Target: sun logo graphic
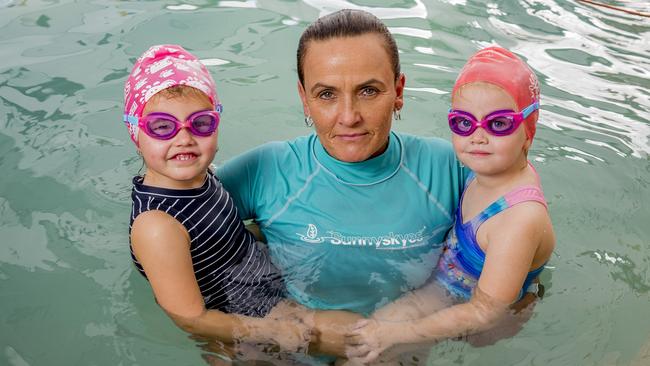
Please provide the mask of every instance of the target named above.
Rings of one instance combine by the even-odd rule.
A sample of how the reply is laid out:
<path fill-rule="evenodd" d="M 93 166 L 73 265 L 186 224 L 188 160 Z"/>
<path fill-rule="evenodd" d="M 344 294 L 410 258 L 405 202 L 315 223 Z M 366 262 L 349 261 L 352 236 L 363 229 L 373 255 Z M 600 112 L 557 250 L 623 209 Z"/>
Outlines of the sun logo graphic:
<path fill-rule="evenodd" d="M 296 233 L 300 238 L 302 241 L 310 243 L 318 244 L 323 242 L 323 238 L 322 237 L 318 237 L 318 231 L 317 227 L 313 224 L 309 224 L 307 230 L 306 235 L 300 234 L 301 233 Z"/>

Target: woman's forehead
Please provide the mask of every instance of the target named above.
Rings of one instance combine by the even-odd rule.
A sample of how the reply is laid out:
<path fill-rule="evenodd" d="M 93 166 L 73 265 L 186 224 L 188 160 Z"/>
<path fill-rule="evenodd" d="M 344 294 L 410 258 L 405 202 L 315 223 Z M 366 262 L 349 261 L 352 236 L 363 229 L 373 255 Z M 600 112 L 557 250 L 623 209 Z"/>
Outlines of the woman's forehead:
<path fill-rule="evenodd" d="M 392 79 L 392 64 L 382 38 L 376 34 L 365 34 L 360 36 L 331 38 L 330 40 L 310 41 L 304 60 L 304 72 L 306 81 L 311 78 L 333 77 L 356 74 L 359 79 L 384 77 L 385 73 Z"/>

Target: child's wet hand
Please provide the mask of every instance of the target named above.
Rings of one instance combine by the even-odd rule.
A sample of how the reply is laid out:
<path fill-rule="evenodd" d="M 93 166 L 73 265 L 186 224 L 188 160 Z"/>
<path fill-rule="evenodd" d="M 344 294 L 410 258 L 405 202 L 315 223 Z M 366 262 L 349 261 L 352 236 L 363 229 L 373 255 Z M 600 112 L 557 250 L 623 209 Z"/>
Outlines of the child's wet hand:
<path fill-rule="evenodd" d="M 392 345 L 386 331 L 387 325 L 383 322 L 372 319 L 365 319 L 357 322 L 345 336 L 346 350 L 346 354 L 348 358 L 353 359 L 362 363 L 370 363 L 377 359 L 381 353 Z"/>

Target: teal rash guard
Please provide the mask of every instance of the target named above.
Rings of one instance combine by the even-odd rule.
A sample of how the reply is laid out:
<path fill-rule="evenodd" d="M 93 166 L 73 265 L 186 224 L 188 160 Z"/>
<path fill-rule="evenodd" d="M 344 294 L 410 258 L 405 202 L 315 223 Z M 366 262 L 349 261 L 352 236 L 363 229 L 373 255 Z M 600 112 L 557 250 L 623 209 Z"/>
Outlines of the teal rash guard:
<path fill-rule="evenodd" d="M 327 153 L 316 135 L 300 137 L 292 141 L 267 143 L 228 161 L 217 172 L 219 179 L 232 196 L 242 219 L 254 219 L 267 239 L 272 261 L 282 271 L 289 296 L 309 308 L 350 310 L 366 316 L 383 305 L 396 299 L 406 292 L 421 286 L 430 276 L 437 262 L 445 236 L 452 224 L 466 173 L 457 160 L 448 141 L 434 138 L 423 138 L 405 134 L 391 133 L 387 150 L 379 156 L 362 162 L 350 163 L 337 160 Z"/>

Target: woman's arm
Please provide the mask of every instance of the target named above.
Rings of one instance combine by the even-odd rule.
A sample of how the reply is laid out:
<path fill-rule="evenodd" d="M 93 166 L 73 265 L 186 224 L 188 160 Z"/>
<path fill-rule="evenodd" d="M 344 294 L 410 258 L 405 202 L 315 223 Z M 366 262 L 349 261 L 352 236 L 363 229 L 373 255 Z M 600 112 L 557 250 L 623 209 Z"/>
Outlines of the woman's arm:
<path fill-rule="evenodd" d="M 536 260 L 535 255 L 547 234 L 546 225 L 540 225 L 540 220 L 547 216 L 543 207 L 537 204 L 521 204 L 509 210 L 496 220 L 489 222 L 490 226 L 480 229 L 486 229 L 488 244 L 486 251 L 486 261 L 476 289 L 469 302 L 452 306 L 416 320 L 395 322 L 374 320 L 359 321 L 355 330 L 348 335 L 347 342 L 350 346 L 349 356 L 359 358 L 364 362 L 371 362 L 384 350 L 395 344 L 433 342 L 444 339 L 476 333 L 490 328 L 499 323 L 509 312 L 510 305 L 518 298 L 525 278 Z"/>
<path fill-rule="evenodd" d="M 227 314 L 220 311 L 206 309 L 194 274 L 190 251 L 190 238 L 185 228 L 176 220 L 162 211 L 148 211 L 138 216 L 134 221 L 131 233 L 131 240 L 134 253 L 144 269 L 158 303 L 181 329 L 193 334 L 230 343 L 236 340 L 269 343 L 278 343 L 284 349 L 293 350 L 305 344 L 308 333 L 308 327 L 298 321 L 291 321 L 272 317 L 256 318 L 233 314 Z"/>

